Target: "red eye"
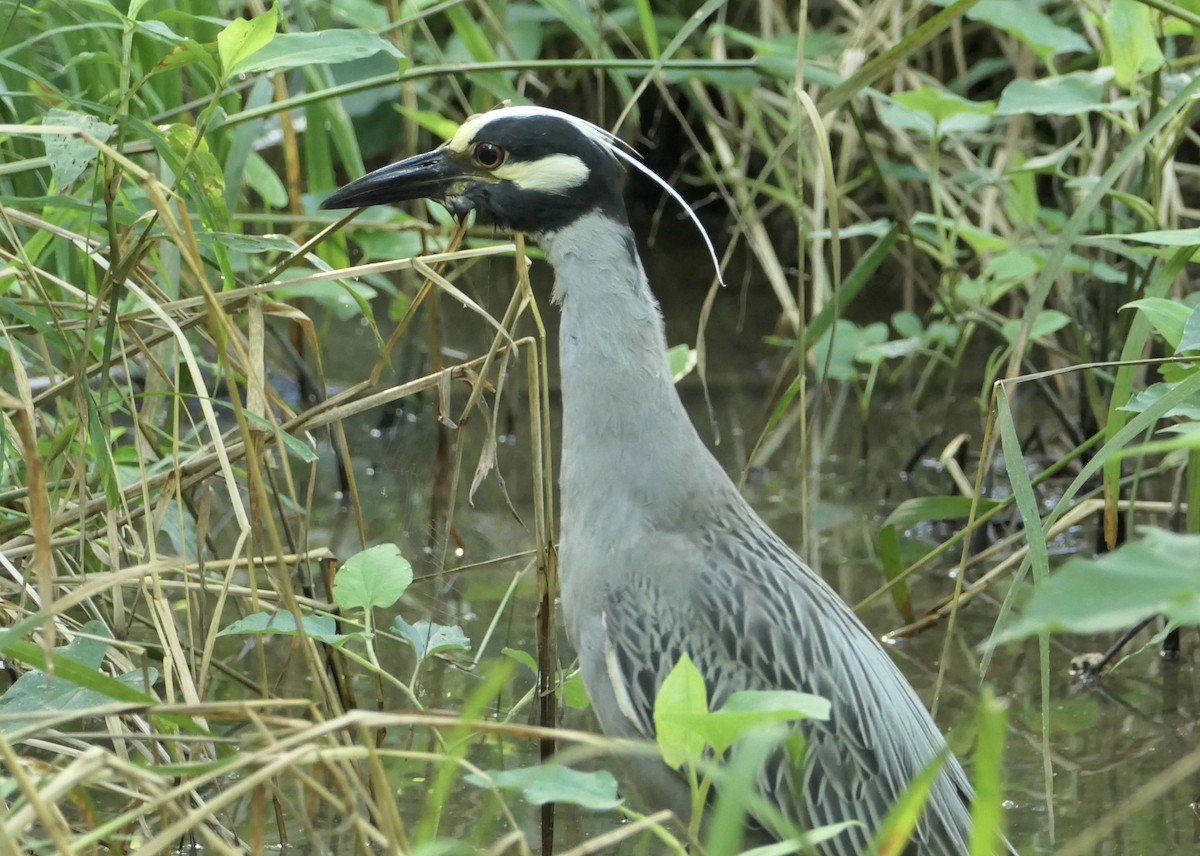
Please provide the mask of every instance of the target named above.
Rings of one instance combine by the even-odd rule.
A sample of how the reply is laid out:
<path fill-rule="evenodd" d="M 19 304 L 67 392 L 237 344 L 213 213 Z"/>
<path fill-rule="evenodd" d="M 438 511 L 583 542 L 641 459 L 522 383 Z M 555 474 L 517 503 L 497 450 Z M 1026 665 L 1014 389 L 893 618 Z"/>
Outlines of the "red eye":
<path fill-rule="evenodd" d="M 481 142 L 474 145 L 473 156 L 477 163 L 486 169 L 493 170 L 502 165 L 505 159 L 506 153 L 503 148 L 495 144 L 487 142 Z"/>

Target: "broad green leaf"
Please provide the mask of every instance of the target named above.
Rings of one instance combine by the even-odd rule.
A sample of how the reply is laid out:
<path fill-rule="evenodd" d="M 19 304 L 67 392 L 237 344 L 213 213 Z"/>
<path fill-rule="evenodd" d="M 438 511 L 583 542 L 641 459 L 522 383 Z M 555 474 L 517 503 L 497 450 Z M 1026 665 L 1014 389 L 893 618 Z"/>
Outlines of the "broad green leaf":
<path fill-rule="evenodd" d="M 58 191 L 65 191 L 97 158 L 99 151 L 94 145 L 78 136 L 53 134 L 45 137 L 44 142 L 47 158 Z M 80 129 L 101 142 L 106 142 L 116 129 L 115 125 L 107 124 L 88 114 L 54 107 L 45 114 L 44 124 L 50 126 L 62 126 Z"/>
<path fill-rule="evenodd" d="M 335 602 L 344 610 L 382 608 L 388 608 L 394 605 L 412 583 L 413 575 L 411 565 L 395 544 L 382 544 L 357 553 L 345 562 L 335 575 L 332 594 Z"/>
<path fill-rule="evenodd" d="M 670 716 L 670 723 L 682 732 L 697 737 L 719 757 L 738 741 L 754 731 L 767 725 L 798 721 L 809 717 L 801 710 L 793 708 L 763 711 L 737 711 L 724 708 L 718 711 L 693 714 L 680 713 Z M 826 700 L 813 696 L 820 703 Z"/>
<path fill-rule="evenodd" d="M 984 269 L 988 276 L 996 280 L 1010 280 L 1023 281 L 1034 277 L 1040 269 L 1039 259 L 1023 249 L 1015 248 L 987 257 L 984 263 Z"/>
<path fill-rule="evenodd" d="M 581 710 L 587 709 L 590 703 L 584 683 L 581 671 L 577 670 L 570 673 L 562 673 L 562 696 L 565 703 L 570 707 Z M 506 647 L 501 650 L 502 655 L 526 667 L 534 674 L 538 674 L 538 666 L 533 656 L 525 651 Z"/>
<path fill-rule="evenodd" d="M 420 620 L 414 625 L 409 625 L 401 616 L 396 616 L 390 629 L 407 641 L 422 660 L 438 652 L 451 649 L 470 650 L 470 641 L 460 627 L 436 624 L 424 619 Z"/>
<path fill-rule="evenodd" d="M 1160 69 L 1165 62 L 1156 31 L 1156 21 L 1161 15 L 1139 0 L 1111 0 L 1103 16 L 1101 28 L 1118 84 L 1127 89 L 1132 89 L 1140 77 Z"/>
<path fill-rule="evenodd" d="M 1180 354 L 1200 350 L 1200 305 L 1193 309 L 1186 322 L 1183 333 L 1176 349 L 1176 353 Z"/>
<path fill-rule="evenodd" d="M 1014 160 L 1006 173 L 1046 173 L 1061 176 L 1065 174 L 1063 166 L 1082 142 L 1083 137 L 1079 136 L 1066 144 L 1043 155 Z M 998 107 L 998 113 L 1002 112 Z"/>
<path fill-rule="evenodd" d="M 981 0 L 966 12 L 967 19 L 983 22 L 1010 34 L 1024 42 L 1044 61 L 1062 53 L 1092 53 L 1092 48 L 1088 41 L 1075 30 L 1060 26 L 1036 5 L 1025 0 Z M 938 0 L 937 5 L 945 5 L 949 0 Z"/>
<path fill-rule="evenodd" d="M 663 683 L 655 700 L 654 715 L 657 742 L 665 762 L 677 771 L 683 764 L 701 759 L 705 746 L 705 739 L 689 723 L 690 718 L 708 713 L 707 689 L 703 677 L 688 655 L 684 653 Z"/>
<path fill-rule="evenodd" d="M 971 497 L 955 496 L 930 496 L 910 499 L 903 502 L 892 511 L 885 520 L 883 525 L 891 525 L 901 530 L 911 528 L 917 524 L 933 521 L 956 520 L 969 518 L 972 501 Z M 982 515 L 1000 505 L 998 500 L 980 499 L 977 514 Z"/>
<path fill-rule="evenodd" d="M 359 246 L 364 255 L 364 260 L 389 260 L 409 258 L 420 254 L 425 239 L 421 233 L 415 230 L 406 230 L 400 231 L 385 229 L 356 229 L 353 233 L 354 242 Z"/>
<path fill-rule="evenodd" d="M 219 75 L 216 51 L 210 43 L 206 44 L 191 39 L 187 39 L 173 48 L 159 61 L 158 66 L 159 70 L 166 70 L 185 67 L 198 62 L 206 72 L 210 73 L 215 77 Z"/>
<path fill-rule="evenodd" d="M 981 131 L 989 127 L 994 109 L 994 102 L 976 102 L 968 100 L 942 89 L 930 86 L 924 86 L 915 90 L 899 93 L 884 101 L 879 110 L 881 120 L 892 126 L 916 131 L 931 137 L 938 134 L 963 133 Z"/>
<path fill-rule="evenodd" d="M 218 51 L 223 72 L 227 78 L 241 71 L 240 67 L 259 51 L 266 47 L 275 36 L 278 20 L 278 5 L 273 3 L 267 11 L 250 20 L 239 18 L 229 23 L 217 36 Z"/>
<path fill-rule="evenodd" d="M 1196 556 L 1200 553 L 1200 535 L 1183 535 L 1156 528 L 1144 528 L 1137 539 L 1095 558 L 1073 557 L 1039 586 L 1016 620 L 997 635 L 991 644 L 1001 644 L 1044 632 L 1099 633 L 1126 628 L 1152 615 L 1163 614 L 1169 621 L 1183 625 L 1200 624 L 1200 576 L 1197 572 Z"/>
<path fill-rule="evenodd" d="M 522 650 L 504 647 L 501 652 L 502 655 L 520 664 L 526 666 L 535 676 L 538 672 L 538 667 L 535 658 L 527 652 Z"/>
<path fill-rule="evenodd" d="M 488 771 L 483 775 L 472 773 L 463 778 L 469 783 L 482 788 L 494 787 L 520 792 L 526 801 L 534 806 L 553 802 L 574 804 L 587 809 L 600 811 L 613 809 L 623 802 L 617 795 L 617 782 L 612 774 L 604 770 L 581 772 L 559 764 L 545 764 L 537 766 L 497 771 Z"/>
<path fill-rule="evenodd" d="M 910 109 L 926 113 L 939 125 L 944 125 L 955 117 L 963 115 L 991 116 L 995 109 L 995 105 L 991 101 L 979 102 L 969 100 L 941 88 L 926 85 L 910 91 L 897 93 L 893 96 L 896 101 Z"/>
<path fill-rule="evenodd" d="M 1123 412 L 1140 413 L 1156 405 L 1163 396 L 1173 390 L 1177 384 L 1160 382 L 1154 384 L 1138 393 L 1125 405 L 1119 408 Z M 1200 396 L 1190 401 L 1186 401 L 1164 413 L 1162 418 L 1177 418 L 1200 421 Z"/>
<path fill-rule="evenodd" d="M 696 350 L 682 344 L 670 348 L 667 355 L 669 368 L 671 372 L 673 382 L 677 383 L 689 374 L 696 366 L 698 360 Z"/>
<path fill-rule="evenodd" d="M 923 343 L 920 338 L 911 337 L 870 344 L 860 349 L 856 355 L 857 361 L 873 365 L 878 365 L 890 359 L 900 359 L 908 357 L 919 351 Z"/>
<path fill-rule="evenodd" d="M 52 679 L 44 672 L 32 671 L 24 674 L 0 697 L 0 732 L 10 733 L 23 728 L 35 726 L 49 718 L 72 712 L 84 714 L 89 710 L 113 703 L 114 699 L 111 694 L 82 687 L 57 675 Z M 112 680 L 137 692 L 158 681 L 158 671 L 149 667 L 145 672 L 134 670 L 123 674 Z M 26 718 L 19 714 L 30 714 Z"/>
<path fill-rule="evenodd" d="M 1193 309 L 1180 302 L 1163 298 L 1149 297 L 1132 301 L 1124 305 L 1123 309 L 1133 308 L 1143 313 L 1154 328 L 1172 348 L 1177 348 L 1182 340 L 1184 331 Z"/>
<path fill-rule="evenodd" d="M 240 73 L 287 70 L 317 64 L 337 64 L 362 59 L 381 52 L 387 53 L 403 66 L 404 56 L 391 42 L 372 32 L 356 29 L 337 29 L 318 32 L 301 32 L 277 34 L 269 43 L 256 50 L 237 65 L 236 71 Z"/>
<path fill-rule="evenodd" d="M 94 690 L 110 701 L 114 700 L 146 705 L 156 704 L 159 700 L 140 689 L 136 689 L 99 671 L 69 658 L 54 662 L 54 680 L 63 679 L 83 688 Z M 32 665 L 44 671 L 46 666 L 45 653 L 41 646 L 24 640 L 17 640 L 4 645 L 2 650 L 13 658 Z M 171 721 L 181 724 L 192 721 L 186 717 L 172 716 Z"/>
<path fill-rule="evenodd" d="M 195 126 L 179 122 L 160 126 L 162 137 L 182 163 L 186 163 L 188 177 L 197 197 L 207 206 L 204 222 L 211 231 L 232 231 L 232 221 L 224 195 L 225 183 L 224 168 L 213 153 L 206 138 L 197 136 L 198 132 Z"/>
<path fill-rule="evenodd" d="M 333 312 L 340 321 L 358 317 L 369 318 L 371 310 L 369 302 L 380 294 L 375 288 L 359 280 L 339 280 L 333 288 L 329 282 L 312 282 L 293 285 L 288 283 L 291 279 L 304 277 L 308 275 L 307 271 L 293 269 L 285 272 L 279 281 L 279 285 L 273 289 L 273 293 L 281 298 L 307 297 L 313 300 L 324 308 Z"/>
<path fill-rule="evenodd" d="M 266 635 L 297 635 L 297 625 L 292 613 L 282 610 L 274 613 L 262 612 L 249 615 L 232 623 L 221 630 L 217 635 L 220 636 L 261 634 Z M 301 621 L 305 634 L 317 641 L 335 645 L 362 634 L 339 634 L 336 630 L 336 620 L 330 615 L 305 615 Z"/>
<path fill-rule="evenodd" d="M 581 671 L 576 671 L 563 682 L 562 689 L 563 701 L 567 706 L 577 710 L 586 710 L 590 705 L 590 701 Z"/>
<path fill-rule="evenodd" d="M 748 690 L 735 692 L 720 709 L 709 714 L 719 725 L 724 746 L 717 742 L 710 742 L 719 753 L 755 728 L 755 721 L 760 725 L 791 722 L 803 719 L 829 720 L 831 703 L 823 697 L 803 692 L 784 690 L 765 691 Z"/>
<path fill-rule="evenodd" d="M 921 320 L 915 313 L 908 311 L 896 311 L 890 319 L 894 330 L 902 337 L 920 337 L 924 332 L 924 326 Z"/>
<path fill-rule="evenodd" d="M 928 225 L 941 228 L 965 241 L 973 251 L 980 255 L 1008 250 L 1011 246 L 1009 240 L 991 231 L 982 229 L 975 225 L 952 218 L 944 217 L 940 218 L 930 213 L 920 212 L 912 218 L 911 223 L 915 225 Z"/>
<path fill-rule="evenodd" d="M 861 371 L 856 362 L 859 354 L 869 347 L 882 344 L 888 337 L 887 325 L 882 321 L 860 326 L 846 319 L 838 319 L 833 326 L 831 347 L 829 330 L 813 344 L 813 353 L 816 359 L 818 376 L 834 380 L 848 380 L 858 377 Z"/>
<path fill-rule="evenodd" d="M 1126 98 L 1111 100 L 1105 95 L 1105 86 L 1113 77 L 1112 69 L 1102 68 L 1091 71 L 1077 71 L 1055 77 L 1033 81 L 1022 78 L 1015 79 L 1005 87 L 996 110 L 997 115 L 1017 115 L 1022 114 L 1072 116 L 1102 110 L 1127 111 L 1138 107 L 1137 100 Z"/>
<path fill-rule="evenodd" d="M 286 189 L 277 172 L 269 166 L 265 160 L 256 152 L 251 151 L 247 157 L 244 172 L 244 179 L 246 183 L 263 201 L 268 207 L 277 208 L 285 208 L 288 204 L 288 197 Z"/>
<path fill-rule="evenodd" d="M 55 673 L 52 678 L 44 669 L 36 668 L 21 675 L 0 697 L 1 731 L 8 732 L 31 726 L 51 716 L 94 708 L 118 701 L 138 701 L 153 703 L 153 699 L 143 693 L 143 688 L 157 681 L 158 676 L 155 670 L 134 670 L 113 679 L 99 671 L 108 647 L 104 640 L 112 637 L 103 622 L 92 620 L 82 627 L 80 633 L 66 645 L 56 648 L 54 653 Z"/>
<path fill-rule="evenodd" d="M 1030 329 L 1029 337 L 1034 338 L 1050 335 L 1071 323 L 1071 317 L 1057 310 L 1046 309 L 1039 312 Z M 1003 338 L 1011 344 L 1016 342 L 1022 325 L 1024 323 L 1022 319 L 1011 319 L 1002 325 L 1000 331 Z"/>

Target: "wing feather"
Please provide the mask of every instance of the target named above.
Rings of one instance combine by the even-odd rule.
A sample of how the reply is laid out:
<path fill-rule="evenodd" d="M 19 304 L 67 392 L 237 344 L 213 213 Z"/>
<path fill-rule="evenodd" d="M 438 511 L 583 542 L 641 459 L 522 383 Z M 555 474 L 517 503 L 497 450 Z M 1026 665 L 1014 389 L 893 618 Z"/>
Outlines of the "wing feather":
<path fill-rule="evenodd" d="M 807 746 L 802 770 L 796 771 L 782 750 L 759 776 L 760 791 L 794 822 L 809 828 L 854 820 L 863 822 L 820 846 L 822 856 L 862 853 L 912 778 L 946 747 L 943 738 L 913 690 L 885 651 L 844 602 L 747 508 L 738 516 L 690 537 L 659 535 L 647 540 L 667 548 L 639 554 L 654 566 L 625 576 L 624 584 L 610 591 L 602 609 L 609 681 L 621 687 L 617 695 L 633 733 L 653 739 L 653 701 L 663 680 L 685 650 L 705 675 L 713 708 L 741 689 L 790 689 L 824 696 L 833 704 L 830 721 L 801 723 Z M 961 766 L 951 757 L 937 781 L 910 851 L 921 856 L 956 856 L 966 851 L 971 788 Z M 669 581 L 698 578 L 704 581 L 688 590 L 676 590 Z M 669 563 L 688 563 L 688 573 L 670 571 Z"/>

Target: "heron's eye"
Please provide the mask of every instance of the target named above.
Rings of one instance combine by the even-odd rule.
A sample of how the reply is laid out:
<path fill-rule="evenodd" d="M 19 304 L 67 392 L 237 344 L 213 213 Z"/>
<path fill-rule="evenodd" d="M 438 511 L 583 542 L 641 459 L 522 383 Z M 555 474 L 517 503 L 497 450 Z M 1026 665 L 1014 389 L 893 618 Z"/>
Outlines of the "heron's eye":
<path fill-rule="evenodd" d="M 496 144 L 488 142 L 480 142 L 473 147 L 473 157 L 479 165 L 489 170 L 494 170 L 503 164 L 506 156 L 505 150 Z"/>

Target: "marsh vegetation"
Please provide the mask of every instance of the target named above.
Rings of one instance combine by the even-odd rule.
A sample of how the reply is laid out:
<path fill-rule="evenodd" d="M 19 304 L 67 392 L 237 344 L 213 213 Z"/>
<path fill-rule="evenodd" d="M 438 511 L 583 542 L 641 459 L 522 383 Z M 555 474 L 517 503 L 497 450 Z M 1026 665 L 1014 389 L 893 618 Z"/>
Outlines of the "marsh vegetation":
<path fill-rule="evenodd" d="M 599 736 L 553 612 L 557 403 L 553 308 L 538 251 L 483 225 L 460 226 L 437 205 L 369 210 L 347 222 L 317 208 L 346 178 L 446 139 L 461 119 L 506 100 L 559 107 L 616 130 L 695 207 L 721 254 L 727 288 L 719 289 L 693 227 L 655 185 L 631 174 L 626 196 L 678 358 L 684 402 L 762 514 L 888 641 L 975 774 L 982 828 L 1004 823 L 1023 853 L 1190 853 L 1196 846 L 1195 639 L 1174 629 L 1199 623 L 1200 488 L 1195 254 L 1200 243 L 1195 4 L 978 2 L 837 4 L 536 0 L 204 4 L 179 0 L 0 3 L 0 694 L 0 850 L 40 854 L 293 849 L 344 853 L 731 852 L 733 845 L 620 799 L 611 744 Z M 1071 660 L 1100 650 L 1149 619 L 1096 680 L 1071 677 Z"/>

